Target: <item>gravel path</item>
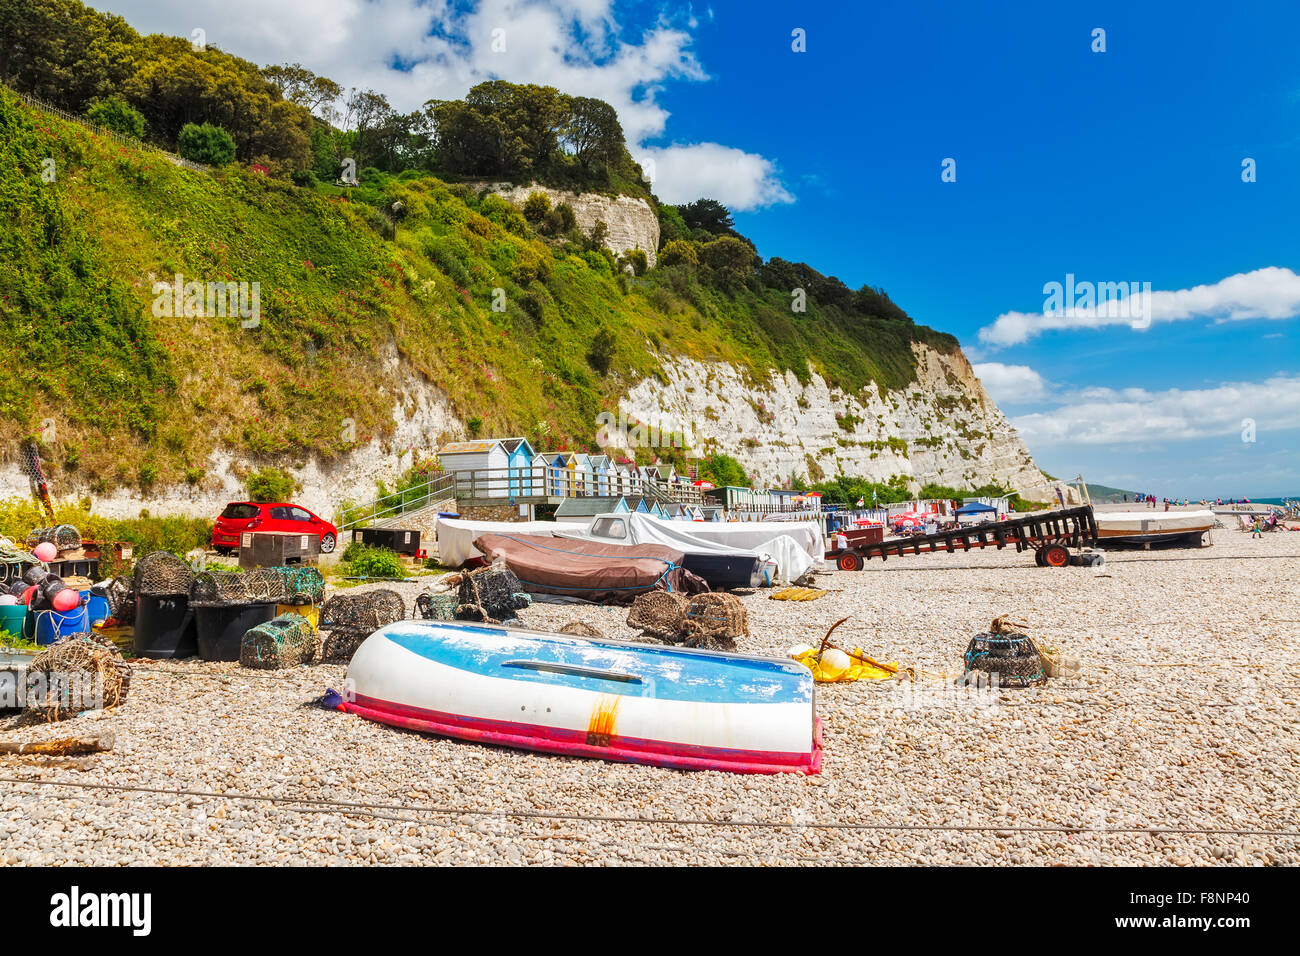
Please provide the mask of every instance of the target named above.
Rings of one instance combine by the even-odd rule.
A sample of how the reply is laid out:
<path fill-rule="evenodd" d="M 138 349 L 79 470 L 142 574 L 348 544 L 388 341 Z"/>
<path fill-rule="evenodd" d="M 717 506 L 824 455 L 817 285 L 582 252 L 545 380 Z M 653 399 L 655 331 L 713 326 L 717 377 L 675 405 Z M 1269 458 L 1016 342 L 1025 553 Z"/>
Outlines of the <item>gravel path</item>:
<path fill-rule="evenodd" d="M 794 642 L 814 643 L 835 619 L 853 614 L 835 636 L 876 656 L 955 677 L 968 639 L 1001 613 L 1028 623 L 1030 632 L 1085 662 L 1081 677 L 1024 690 L 958 692 L 947 680 L 819 685 L 817 707 L 826 725 L 822 775 L 751 777 L 712 772 L 689 773 L 496 749 L 405 732 L 313 706 L 325 687 L 341 683 L 344 667 L 317 666 L 276 673 L 195 661 L 140 663 L 122 711 L 35 729 L 0 721 L 0 740 L 43 739 L 113 727 L 118 747 L 81 762 L 0 756 L 0 864 L 630 863 L 1300 864 L 1297 689 L 1300 685 L 1300 533 L 1274 533 L 1260 540 L 1221 530 L 1209 550 L 1113 553 L 1105 569 L 1041 569 L 1014 551 L 912 557 L 821 578 L 834 592 L 811 604 L 770 601 L 763 592 L 746 597 L 753 634 L 740 649 L 781 654 Z M 522 613 L 524 624 L 547 628 L 582 619 L 612 637 L 632 638 L 620 608 L 535 606 Z"/>

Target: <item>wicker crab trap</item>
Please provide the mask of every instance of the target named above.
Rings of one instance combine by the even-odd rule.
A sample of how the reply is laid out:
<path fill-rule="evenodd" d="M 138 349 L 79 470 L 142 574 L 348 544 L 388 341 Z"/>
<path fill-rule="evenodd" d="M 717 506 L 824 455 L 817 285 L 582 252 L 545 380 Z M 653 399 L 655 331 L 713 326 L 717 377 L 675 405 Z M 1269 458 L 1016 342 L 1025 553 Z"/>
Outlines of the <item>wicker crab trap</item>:
<path fill-rule="evenodd" d="M 962 683 L 992 685 L 1000 687 L 1026 687 L 1044 683 L 1047 677 L 1042 657 L 1032 639 L 1018 629 L 1024 626 L 1008 622 L 1004 616 L 993 621 L 989 631 L 975 634 L 965 652 L 965 670 L 962 677 Z"/>
<path fill-rule="evenodd" d="M 325 602 L 320 611 L 319 626 L 322 636 L 320 658 L 322 662 L 347 661 L 366 638 L 381 627 L 406 618 L 405 602 L 397 592 L 387 589 L 378 589 L 358 594 L 337 594 Z"/>
<path fill-rule="evenodd" d="M 497 623 L 516 620 L 517 616 L 515 612 L 528 606 L 532 600 L 515 574 L 503 565 L 493 565 L 462 575 L 458 597 L 459 601 L 455 614 L 458 620 Z"/>
<path fill-rule="evenodd" d="M 158 551 L 147 555 L 136 562 L 133 573 L 133 592 L 137 595 L 156 597 L 176 597 L 189 595 L 194 572 L 186 562 L 170 552 Z"/>
<path fill-rule="evenodd" d="M 82 539 L 78 529 L 74 526 L 66 524 L 51 527 L 35 529 L 29 533 L 26 539 L 26 546 L 31 548 L 41 543 L 51 543 L 60 551 L 74 550 L 82 547 Z"/>
<path fill-rule="evenodd" d="M 278 616 L 271 621 L 248 630 L 241 641 L 240 662 L 242 666 L 259 669 L 274 669 L 311 663 L 317 651 L 319 640 L 309 621 L 302 615 L 290 612 Z"/>

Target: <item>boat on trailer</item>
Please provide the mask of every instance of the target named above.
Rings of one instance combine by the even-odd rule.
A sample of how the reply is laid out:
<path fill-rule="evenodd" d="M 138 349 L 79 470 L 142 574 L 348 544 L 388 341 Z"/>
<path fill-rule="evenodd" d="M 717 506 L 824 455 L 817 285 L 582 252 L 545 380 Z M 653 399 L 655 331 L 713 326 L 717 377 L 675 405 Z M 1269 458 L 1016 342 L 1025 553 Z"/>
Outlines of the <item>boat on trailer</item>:
<path fill-rule="evenodd" d="M 816 714 L 813 674 L 800 663 L 776 658 L 580 637 L 502 626 L 456 622 L 404 621 L 384 627 L 367 638 L 352 658 L 338 709 L 395 726 L 477 742 L 544 752 L 683 769 L 709 769 L 743 773 L 820 772 L 821 730 Z"/>

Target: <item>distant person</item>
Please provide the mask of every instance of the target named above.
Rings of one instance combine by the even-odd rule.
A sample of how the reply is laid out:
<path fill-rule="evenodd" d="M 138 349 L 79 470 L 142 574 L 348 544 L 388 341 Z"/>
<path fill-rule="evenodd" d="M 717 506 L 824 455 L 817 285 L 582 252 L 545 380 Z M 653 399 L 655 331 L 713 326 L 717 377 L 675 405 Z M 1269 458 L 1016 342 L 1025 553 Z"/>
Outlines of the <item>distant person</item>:
<path fill-rule="evenodd" d="M 1261 524 L 1258 518 L 1256 518 L 1253 523 L 1252 528 L 1252 539 L 1258 538 L 1262 538 L 1262 531 Z"/>

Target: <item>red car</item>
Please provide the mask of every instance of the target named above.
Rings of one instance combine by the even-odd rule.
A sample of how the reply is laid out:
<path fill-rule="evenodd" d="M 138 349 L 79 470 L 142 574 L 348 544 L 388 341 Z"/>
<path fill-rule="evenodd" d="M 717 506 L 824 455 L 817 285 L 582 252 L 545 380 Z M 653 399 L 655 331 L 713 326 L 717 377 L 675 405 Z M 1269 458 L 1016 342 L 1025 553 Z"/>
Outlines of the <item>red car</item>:
<path fill-rule="evenodd" d="M 241 532 L 250 531 L 309 534 L 320 535 L 319 549 L 322 554 L 331 553 L 335 548 L 338 537 L 337 527 L 303 508 L 289 503 L 232 502 L 227 505 L 214 524 L 210 545 L 218 554 L 226 555 L 239 548 Z"/>

